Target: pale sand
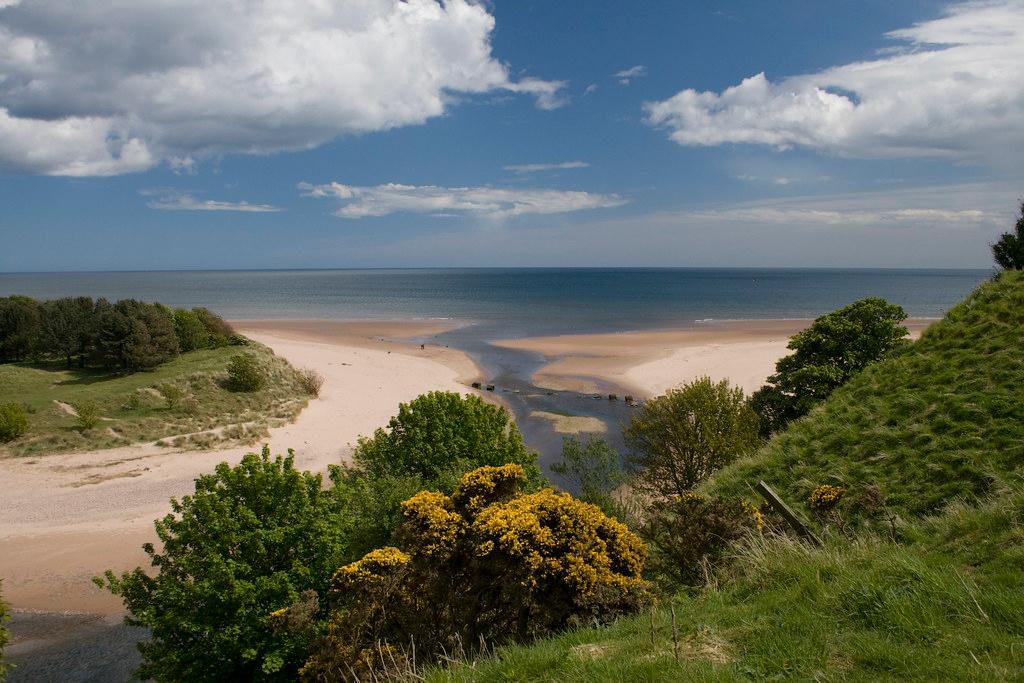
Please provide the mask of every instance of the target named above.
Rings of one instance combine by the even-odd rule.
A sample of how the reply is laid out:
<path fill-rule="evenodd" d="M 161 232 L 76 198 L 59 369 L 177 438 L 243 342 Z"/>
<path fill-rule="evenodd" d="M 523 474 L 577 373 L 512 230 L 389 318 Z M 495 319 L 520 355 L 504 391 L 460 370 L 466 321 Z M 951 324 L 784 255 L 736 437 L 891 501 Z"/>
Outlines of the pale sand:
<path fill-rule="evenodd" d="M 180 452 L 148 444 L 102 451 L 0 460 L 0 575 L 4 599 L 15 607 L 56 611 L 69 610 L 109 614 L 121 612 L 121 601 L 91 585 L 90 578 L 108 568 L 122 570 L 145 564 L 143 542 L 156 541 L 151 522 L 169 511 L 168 499 L 192 493 L 194 479 L 223 461 L 236 462 L 254 446 L 204 452 Z M 315 369 L 326 377 L 320 398 L 312 401 L 294 423 L 272 430 L 269 443 L 275 454 L 294 447 L 298 468 L 324 472 L 329 464 L 345 461 L 357 436 L 370 434 L 395 414 L 398 405 L 432 389 L 469 393 L 466 383 L 480 375 L 470 358 L 450 349 L 374 341 L 382 337 L 417 336 L 441 331 L 436 324 L 359 323 L 237 323 L 238 330 L 273 349 L 297 367 Z"/>
<path fill-rule="evenodd" d="M 545 419 L 551 422 L 553 430 L 557 433 L 562 434 L 601 433 L 607 432 L 607 425 L 601 420 L 593 417 L 565 415 L 546 411 L 532 411 L 528 417 Z"/>
<path fill-rule="evenodd" d="M 775 363 L 789 352 L 787 346 L 790 337 L 810 324 L 809 320 L 708 322 L 695 328 L 606 334 L 568 335 L 494 341 L 495 346 L 533 351 L 545 355 L 545 365 L 533 375 L 535 385 L 550 389 L 597 393 L 603 388 L 597 382 L 609 383 L 641 397 L 655 396 L 701 376 L 708 376 L 715 381 L 726 379 L 749 394 L 759 388 L 774 370 Z M 914 320 L 906 323 L 912 337 L 916 337 L 932 321 Z"/>

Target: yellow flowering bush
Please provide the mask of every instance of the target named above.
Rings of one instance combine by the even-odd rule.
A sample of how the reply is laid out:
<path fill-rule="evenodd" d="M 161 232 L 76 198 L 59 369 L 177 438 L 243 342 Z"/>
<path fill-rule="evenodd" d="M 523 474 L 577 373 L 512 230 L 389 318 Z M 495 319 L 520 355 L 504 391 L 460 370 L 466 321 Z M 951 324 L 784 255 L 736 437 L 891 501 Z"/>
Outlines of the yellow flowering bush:
<path fill-rule="evenodd" d="M 826 512 L 836 507 L 842 498 L 845 492 L 845 488 L 822 483 L 813 490 L 808 500 L 809 507 L 816 512 Z"/>
<path fill-rule="evenodd" d="M 664 583 L 671 585 L 695 585 L 704 581 L 708 570 L 720 562 L 729 546 L 749 533 L 760 533 L 766 524 L 760 509 L 740 498 L 712 498 L 690 491 L 680 496 L 651 503 L 641 534 L 651 549 L 650 568 Z"/>
<path fill-rule="evenodd" d="M 605 515 L 599 508 L 550 489 L 524 494 L 520 489 L 528 478 L 521 465 L 483 466 L 464 475 L 453 495 L 422 491 L 402 504 L 402 522 L 395 536 L 398 547 L 381 548 L 336 571 L 332 588 L 332 615 L 327 635 L 319 641 L 302 672 L 303 681 L 352 680 L 358 671 L 369 671 L 368 678 L 389 659 L 397 662 L 413 642 L 419 662 L 455 650 L 541 636 L 576 623 L 603 621 L 638 610 L 647 600 L 647 587 L 641 576 L 646 554 L 645 544 L 621 523 Z"/>

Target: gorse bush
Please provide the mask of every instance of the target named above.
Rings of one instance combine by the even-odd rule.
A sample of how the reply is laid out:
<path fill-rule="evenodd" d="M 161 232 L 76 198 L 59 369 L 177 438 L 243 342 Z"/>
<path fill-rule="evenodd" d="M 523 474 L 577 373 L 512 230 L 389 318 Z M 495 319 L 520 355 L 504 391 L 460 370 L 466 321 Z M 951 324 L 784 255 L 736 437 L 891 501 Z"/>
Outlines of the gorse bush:
<path fill-rule="evenodd" d="M 627 462 L 634 476 L 631 484 L 638 490 L 654 497 L 682 496 L 720 467 L 752 452 L 760 445 L 758 418 L 747 404 L 742 389 L 731 387 L 726 380 L 714 384 L 707 376 L 646 402 L 622 432 L 627 446 L 630 451 Z"/>
<path fill-rule="evenodd" d="M 864 368 L 906 345 L 907 329 L 900 324 L 908 317 L 903 309 L 880 298 L 866 298 L 817 319 L 806 329 L 793 336 L 787 347 L 795 352 L 777 361 L 775 373 L 768 378 L 766 385 L 752 395 L 751 404 L 760 417 L 762 430 L 766 435 L 777 431 L 793 420 L 803 415 Z"/>
<path fill-rule="evenodd" d="M 248 353 L 241 353 L 231 358 L 227 367 L 228 385 L 232 390 L 246 392 L 257 391 L 263 387 L 267 380 L 266 372 L 256 357 Z"/>
<path fill-rule="evenodd" d="M 335 572 L 330 595 L 333 612 L 326 637 L 319 641 L 302 671 L 303 681 L 327 681 L 377 677 L 382 648 L 388 648 L 388 658 L 401 659 L 414 648 L 418 661 L 428 661 L 461 648 L 528 639 L 562 629 L 573 623 L 602 622 L 640 609 L 648 595 L 641 576 L 645 555 L 644 544 L 623 525 L 603 514 L 598 508 L 549 489 L 523 494 L 526 473 L 519 464 L 482 468 L 466 473 L 451 496 L 424 490 L 403 503 L 396 547 L 379 548 Z"/>
<path fill-rule="evenodd" d="M 24 410 L 22 406 L 13 402 L 0 403 L 0 442 L 10 441 L 26 433 L 28 429 L 28 421 Z"/>
<path fill-rule="evenodd" d="M 213 473 L 197 478 L 194 495 L 171 501 L 172 513 L 156 522 L 156 531 L 163 547 L 159 552 L 151 543 L 144 546 L 152 564 L 152 575 L 141 568 L 116 576 L 110 571 L 96 582 L 122 598 L 130 613 L 129 622 L 152 629 L 152 638 L 139 644 L 144 660 L 138 676 L 163 681 L 234 680 L 294 680 L 313 633 L 297 630 L 274 630 L 270 613 L 296 603 L 307 590 L 326 594 L 332 572 L 343 562 L 348 518 L 331 491 L 322 489 L 320 476 L 295 470 L 293 455 L 271 457 L 266 447 L 261 455 L 249 454 L 234 468 L 222 462 Z"/>
<path fill-rule="evenodd" d="M 703 584 L 731 545 L 753 532 L 760 532 L 764 526 L 764 519 L 760 511 L 749 503 L 739 498 L 710 498 L 691 491 L 681 496 L 655 501 L 649 507 L 639 534 L 650 548 L 649 567 L 660 583 L 670 586 Z"/>

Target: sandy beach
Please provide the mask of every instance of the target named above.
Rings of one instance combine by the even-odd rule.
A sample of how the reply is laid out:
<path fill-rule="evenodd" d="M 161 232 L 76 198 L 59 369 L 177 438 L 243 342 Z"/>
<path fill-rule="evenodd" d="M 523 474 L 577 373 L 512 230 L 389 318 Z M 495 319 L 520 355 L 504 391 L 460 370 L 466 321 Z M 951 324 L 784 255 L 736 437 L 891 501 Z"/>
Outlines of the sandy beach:
<path fill-rule="evenodd" d="M 59 611 L 69 610 L 109 614 L 122 612 L 121 601 L 91 585 L 90 578 L 106 569 L 126 570 L 146 562 L 141 544 L 156 540 L 151 522 L 168 512 L 168 499 L 191 493 L 194 479 L 223 461 L 234 462 L 259 446 L 202 452 L 169 451 L 149 443 L 123 448 L 31 458 L 0 458 L 0 572 L 5 600 L 17 608 Z M 344 461 L 356 439 L 387 423 L 399 404 L 429 390 L 472 391 L 468 386 L 478 373 L 474 363 L 461 352 L 443 348 L 402 343 L 393 339 L 433 334 L 448 326 L 434 323 L 324 323 L 236 322 L 237 330 L 268 346 L 296 366 L 318 369 L 326 379 L 320 398 L 312 401 L 294 423 L 272 430 L 268 442 L 275 453 L 294 448 L 299 468 L 325 472 L 328 464 Z"/>

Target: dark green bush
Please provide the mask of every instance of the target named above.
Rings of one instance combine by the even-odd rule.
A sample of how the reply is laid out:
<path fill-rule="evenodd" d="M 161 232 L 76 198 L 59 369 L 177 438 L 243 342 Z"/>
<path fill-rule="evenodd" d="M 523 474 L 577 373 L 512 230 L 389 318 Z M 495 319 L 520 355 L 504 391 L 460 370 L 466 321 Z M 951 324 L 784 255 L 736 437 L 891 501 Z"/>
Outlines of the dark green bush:
<path fill-rule="evenodd" d="M 1010 233 L 1004 233 L 996 243 L 992 245 L 993 255 L 997 265 L 1006 270 L 1024 270 L 1024 202 L 1022 202 L 1020 208 L 1021 215 L 1016 222 L 1014 232 Z"/>
<path fill-rule="evenodd" d="M 21 405 L 13 402 L 0 403 L 0 441 L 10 441 L 26 433 L 28 429 L 28 422 L 24 410 Z"/>
<path fill-rule="evenodd" d="M 267 379 L 266 372 L 257 359 L 252 355 L 243 353 L 233 356 L 230 360 L 227 368 L 229 388 L 236 391 L 257 391 L 265 385 Z"/>
<path fill-rule="evenodd" d="M 702 584 L 712 568 L 718 563 L 731 545 L 748 534 L 762 529 L 764 522 L 761 512 L 740 498 L 710 498 L 690 492 L 680 496 L 653 502 L 647 510 L 647 517 L 639 533 L 651 551 L 647 566 L 661 583 L 671 586 Z"/>

